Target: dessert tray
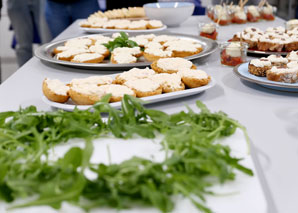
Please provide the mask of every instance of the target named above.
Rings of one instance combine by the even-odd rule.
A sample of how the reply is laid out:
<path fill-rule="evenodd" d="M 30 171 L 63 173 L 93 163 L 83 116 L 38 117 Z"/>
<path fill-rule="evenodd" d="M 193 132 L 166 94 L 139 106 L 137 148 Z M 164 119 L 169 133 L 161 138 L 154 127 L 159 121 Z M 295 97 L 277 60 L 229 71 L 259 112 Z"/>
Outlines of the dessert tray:
<path fill-rule="evenodd" d="M 59 60 L 54 57 L 52 53 L 53 49 L 64 44 L 64 43 L 71 38 L 58 41 L 45 44 L 36 49 L 35 56 L 41 60 L 41 61 L 56 64 L 73 67 L 73 68 L 86 69 L 100 70 L 111 71 L 118 71 L 127 70 L 134 67 L 138 67 L 139 68 L 149 66 L 152 62 L 146 61 L 142 56 L 137 63 L 123 64 L 113 64 L 106 60 L 101 63 L 76 63 L 67 61 Z M 156 35 L 164 35 L 175 36 L 179 38 L 192 41 L 201 44 L 203 49 L 200 53 L 186 57 L 184 59 L 192 60 L 204 57 L 209 55 L 214 52 L 217 48 L 217 43 L 214 41 L 206 38 L 190 35 L 174 33 L 170 33 L 153 33 Z M 140 33 L 130 33 L 129 36 L 133 36 L 140 35 Z M 86 36 L 75 37 L 80 38 L 92 37 L 92 35 L 84 35 Z M 110 32 L 109 34 L 100 34 L 106 36 L 113 36 Z"/>
<path fill-rule="evenodd" d="M 266 55 L 270 55 L 272 54 L 285 56 L 290 52 L 283 52 L 285 51 L 280 52 L 268 51 L 263 51 L 251 49 L 248 49 L 247 52 L 249 54 L 263 55 L 261 56 Z"/>
<path fill-rule="evenodd" d="M 162 31 L 168 28 L 166 27 L 168 26 L 164 25 L 162 27 L 154 29 L 135 30 L 121 29 L 113 29 L 97 28 L 83 27 L 79 26 L 79 30 L 80 29 L 87 33 L 115 33 L 120 31 L 130 33 L 152 33 Z"/>
<path fill-rule="evenodd" d="M 247 81 L 255 83 L 268 88 L 277 90 L 293 92 L 298 92 L 298 83 L 287 83 L 272 81 L 268 80 L 266 77 L 262 77 L 256 76 L 248 72 L 248 65 L 249 63 L 248 62 L 239 65 L 234 68 L 234 73 L 240 78 Z"/>
<path fill-rule="evenodd" d="M 207 85 L 195 88 L 187 89 L 180 91 L 173 92 L 160 94 L 161 95 L 156 95 L 140 98 L 142 100 L 147 104 L 148 104 L 165 101 L 193 95 L 200 93 L 212 87 L 216 84 L 216 82 L 212 77 L 211 80 Z M 50 106 L 55 108 L 62 109 L 67 111 L 71 111 L 75 109 L 76 107 L 81 110 L 85 110 L 91 107 L 91 105 L 76 105 L 71 99 L 69 100 L 65 103 L 59 103 L 48 100 L 43 94 L 42 99 L 43 101 Z M 120 108 L 121 106 L 121 101 L 118 102 L 110 103 L 111 106 L 115 108 Z M 108 76 L 114 77 L 117 75 L 115 74 L 111 75 Z"/>

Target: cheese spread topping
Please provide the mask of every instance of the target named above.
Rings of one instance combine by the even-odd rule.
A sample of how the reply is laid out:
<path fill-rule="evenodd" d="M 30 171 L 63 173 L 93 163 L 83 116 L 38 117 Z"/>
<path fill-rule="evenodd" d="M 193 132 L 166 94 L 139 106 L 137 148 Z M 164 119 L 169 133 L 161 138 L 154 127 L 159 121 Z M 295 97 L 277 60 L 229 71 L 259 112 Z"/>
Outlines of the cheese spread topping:
<path fill-rule="evenodd" d="M 134 95 L 134 91 L 127 87 L 128 86 L 121 85 L 112 84 L 108 85 L 103 85 L 98 88 L 102 90 L 107 94 L 112 94 L 112 96 L 117 97 L 123 97 L 125 94 L 130 95 Z"/>
<path fill-rule="evenodd" d="M 144 69 L 134 68 L 126 72 L 121 73 L 118 77 L 124 80 L 128 80 L 141 79 L 146 78 L 152 75 L 155 75 L 155 71 L 151 69 L 147 68 Z"/>
<path fill-rule="evenodd" d="M 290 54 L 286 57 L 291 61 L 298 61 L 298 51 L 294 51 L 290 52 Z"/>
<path fill-rule="evenodd" d="M 157 90 L 160 86 L 160 84 L 150 79 L 146 78 L 144 79 L 130 80 L 125 82 L 125 85 L 129 87 L 130 88 L 134 89 L 141 92 L 153 92 Z"/>
<path fill-rule="evenodd" d="M 288 63 L 287 62 L 287 67 L 289 68 L 293 68 L 297 70 L 298 70 L 298 61 L 292 61 Z"/>
<path fill-rule="evenodd" d="M 270 72 L 273 72 L 278 74 L 291 73 L 296 72 L 296 70 L 291 68 L 286 68 L 273 66 L 270 70 Z"/>
<path fill-rule="evenodd" d="M 159 28 L 163 26 L 163 23 L 159 20 L 151 20 L 148 22 L 150 26 L 151 25 L 153 27 Z"/>
<path fill-rule="evenodd" d="M 59 46 L 55 48 L 57 51 L 64 51 L 74 48 L 72 49 L 76 49 L 74 47 L 66 46 Z M 84 47 L 83 49 L 85 49 Z"/>
<path fill-rule="evenodd" d="M 91 76 L 86 78 L 80 79 L 71 79 L 73 80 L 69 83 L 72 85 L 77 84 L 92 84 L 99 85 L 112 84 L 113 80 L 111 77 L 107 76 Z"/>
<path fill-rule="evenodd" d="M 113 51 L 114 54 L 116 55 L 121 53 L 129 55 L 129 54 L 133 55 L 137 55 L 141 53 L 140 47 L 135 47 L 131 48 L 127 47 L 117 47 L 119 48 L 115 48 Z"/>
<path fill-rule="evenodd" d="M 147 48 L 149 48 L 162 49 L 163 47 L 160 43 L 156 42 L 152 42 L 154 41 L 150 42 L 144 46 Z"/>
<path fill-rule="evenodd" d="M 98 58 L 102 57 L 102 55 L 97 53 L 84 53 L 76 55 L 75 55 L 73 59 L 71 59 L 75 61 L 82 62 L 92 60 L 98 59 Z"/>
<path fill-rule="evenodd" d="M 95 84 L 73 84 L 72 86 L 71 84 L 71 89 L 79 93 L 87 95 L 94 95 L 98 97 L 99 99 L 106 94 L 100 87 Z"/>
<path fill-rule="evenodd" d="M 90 36 L 90 40 L 91 39 L 95 40 L 95 45 L 104 44 L 102 43 L 107 43 L 112 40 L 111 39 L 111 38 L 105 36 L 99 35 L 92 35 L 94 36 Z"/>
<path fill-rule="evenodd" d="M 263 32 L 258 28 L 252 27 L 248 27 L 244 29 L 244 32 L 250 33 L 254 33 Z"/>
<path fill-rule="evenodd" d="M 88 38 L 74 38 L 76 39 L 71 39 L 65 42 L 64 46 L 76 47 L 80 47 L 85 48 L 83 47 L 90 46 L 92 44 L 92 40 Z"/>
<path fill-rule="evenodd" d="M 142 35 L 135 36 L 138 38 L 142 38 L 146 39 L 150 41 L 154 39 L 156 36 L 153 34 L 146 34 Z"/>
<path fill-rule="evenodd" d="M 240 10 L 236 12 L 235 15 L 235 16 L 241 20 L 246 20 L 247 18 L 247 17 L 244 11 L 242 10 Z"/>
<path fill-rule="evenodd" d="M 133 21 L 129 24 L 129 28 L 131 29 L 135 29 L 142 28 L 146 29 L 146 26 L 148 22 L 144 20 L 140 20 L 138 21 Z"/>
<path fill-rule="evenodd" d="M 255 17 L 259 17 L 260 15 L 260 14 L 256 6 L 250 5 L 252 6 L 248 6 L 247 9 L 250 14 L 251 12 L 251 15 Z"/>
<path fill-rule="evenodd" d="M 298 19 L 291 19 L 293 20 L 288 20 L 290 21 L 286 22 L 286 26 L 287 30 L 291 30 L 298 27 Z"/>
<path fill-rule="evenodd" d="M 113 55 L 113 59 L 119 64 L 132 63 L 136 63 L 137 59 L 137 58 L 130 54 L 128 54 L 125 52 L 120 52 L 116 54 L 114 52 Z"/>
<path fill-rule="evenodd" d="M 191 52 L 195 52 L 199 49 L 197 48 L 202 48 L 201 44 L 197 43 L 194 43 L 190 41 L 186 40 L 179 40 L 177 41 L 169 41 L 164 44 L 164 46 L 167 46 L 167 49 L 165 50 L 176 51 L 182 51 Z"/>
<path fill-rule="evenodd" d="M 174 36 L 162 35 L 158 36 L 156 36 L 153 40 L 153 42 L 160 42 L 158 43 L 162 42 L 163 43 L 168 41 L 179 40 L 179 38 Z"/>
<path fill-rule="evenodd" d="M 139 46 L 143 47 L 149 43 L 148 39 L 140 37 L 130 37 L 129 39 L 136 42 Z"/>
<path fill-rule="evenodd" d="M 241 57 L 241 48 L 242 50 L 240 43 L 241 42 L 231 42 L 226 48 L 226 54 L 232 57 Z"/>
<path fill-rule="evenodd" d="M 192 62 L 182 58 L 162 58 L 164 59 L 159 59 L 157 62 L 157 66 L 162 69 L 165 70 L 172 70 L 177 71 L 184 68 L 190 68 L 194 65 L 193 64 Z"/>
<path fill-rule="evenodd" d="M 268 60 L 253 59 L 250 61 L 250 64 L 256 67 L 260 67 L 271 66 L 271 62 Z"/>
<path fill-rule="evenodd" d="M 274 62 L 279 63 L 287 63 L 288 61 L 288 59 L 286 58 L 281 57 L 283 56 L 271 55 L 267 57 L 268 60 L 274 63 Z"/>
<path fill-rule="evenodd" d="M 273 7 L 270 5 L 266 6 L 264 6 L 262 11 L 263 11 L 264 14 L 272 14 L 273 12 Z"/>
<path fill-rule="evenodd" d="M 64 58 L 69 58 L 78 54 L 90 52 L 89 51 L 88 49 L 78 48 L 71 48 L 67 50 L 57 54 L 57 56 L 56 54 L 57 59 Z"/>
<path fill-rule="evenodd" d="M 150 77 L 153 81 L 157 82 L 163 86 L 166 87 L 173 89 L 177 88 L 181 88 L 181 76 L 175 73 L 173 74 L 163 73 L 161 74 L 157 74 Z"/>
<path fill-rule="evenodd" d="M 166 57 L 171 57 L 172 55 L 172 51 L 167 50 L 163 50 L 159 48 L 146 48 L 144 52 L 155 56 Z"/>
<path fill-rule="evenodd" d="M 48 88 L 53 92 L 59 95 L 63 95 L 66 96 L 68 92 L 69 88 L 69 86 L 66 86 L 64 83 L 57 79 L 52 79 L 52 80 L 47 78 L 45 81 L 47 85 Z"/>
<path fill-rule="evenodd" d="M 98 44 L 96 45 L 90 46 L 89 48 L 90 52 L 97 53 L 103 55 L 103 54 L 107 54 L 108 50 L 104 45 Z"/>
<path fill-rule="evenodd" d="M 209 24 L 206 24 L 203 26 L 201 31 L 208 34 L 212 34 L 216 29 L 215 24 L 211 23 L 207 23 Z"/>
<path fill-rule="evenodd" d="M 117 33 L 113 33 L 112 35 L 112 39 L 113 37 L 114 39 L 121 36 L 121 35 L 118 31 Z M 127 35 L 128 37 L 128 33 L 124 33 Z"/>
<path fill-rule="evenodd" d="M 123 29 L 127 29 L 129 27 L 130 23 L 130 21 L 128 20 L 118 20 L 116 21 L 114 26 L 116 27 L 114 28 Z"/>
<path fill-rule="evenodd" d="M 186 77 L 198 79 L 207 79 L 209 77 L 207 73 L 205 71 L 201 70 L 197 70 L 185 68 L 180 70 L 179 70 L 178 74 L 183 78 L 184 77 Z"/>

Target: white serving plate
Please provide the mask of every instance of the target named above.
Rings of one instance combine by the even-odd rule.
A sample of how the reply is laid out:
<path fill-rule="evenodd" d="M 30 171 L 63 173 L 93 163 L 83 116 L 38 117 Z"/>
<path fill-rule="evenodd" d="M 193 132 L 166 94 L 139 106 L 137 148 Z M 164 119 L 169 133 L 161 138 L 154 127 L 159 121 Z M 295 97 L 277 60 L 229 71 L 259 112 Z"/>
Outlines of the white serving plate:
<path fill-rule="evenodd" d="M 122 32 L 133 33 L 152 33 L 162 31 L 168 28 L 167 27 L 166 25 L 162 25 L 164 26 L 159 28 L 153 29 L 140 30 L 136 30 L 118 29 L 113 29 L 97 28 L 93 28 L 81 27 L 79 26 L 80 29 L 87 33 L 114 33 L 122 31 Z"/>
<path fill-rule="evenodd" d="M 180 91 L 168 93 L 164 93 L 159 95 L 150 96 L 142 98 L 139 99 L 143 100 L 146 104 L 148 104 L 165 101 L 193 95 L 200 93 L 208 89 L 209 89 L 215 85 L 215 81 L 212 77 L 211 80 L 208 85 L 203 86 L 197 88 L 187 89 Z M 88 109 L 93 105 L 77 105 L 71 101 L 71 98 L 68 102 L 64 103 L 59 103 L 48 100 L 43 94 L 42 99 L 43 101 L 50 106 L 55 108 L 62 109 L 67 111 L 71 111 L 75 109 L 76 106 L 79 109 L 84 110 Z M 113 103 L 110 103 L 110 107 L 111 106 L 115 108 L 120 108 L 121 106 L 121 102 L 117 102 Z M 115 74 L 111 75 L 108 76 L 114 77 L 117 75 Z"/>
<path fill-rule="evenodd" d="M 237 130 L 234 135 L 220 141 L 230 146 L 233 156 L 242 158 L 241 164 L 253 170 L 254 176 L 248 176 L 240 172 L 236 172 L 236 177 L 234 181 L 228 182 L 222 185 L 215 185 L 210 189 L 216 193 L 214 197 L 210 195 L 206 196 L 206 202 L 207 206 L 217 213 L 264 213 L 268 212 L 268 207 L 251 155 L 249 154 L 248 147 L 243 134 L 240 130 Z M 134 156 L 141 157 L 159 162 L 164 159 L 165 155 L 160 146 L 161 137 L 152 140 L 140 138 L 126 140 L 114 138 L 101 138 L 93 141 L 94 151 L 91 160 L 92 163 L 109 163 L 109 152 L 111 159 L 111 163 L 119 163 Z M 6 209 L 9 205 L 3 202 L 0 205 L 0 212 L 15 213 L 84 213 L 83 210 L 68 203 L 64 202 L 60 210 L 56 210 L 48 206 L 37 206 L 6 211 Z M 58 145 L 49 152 L 49 159 L 55 160 L 63 155 L 72 147 L 84 147 L 84 140 L 72 140 L 66 143 Z M 157 213 L 161 212 L 154 208 L 146 208 L 134 207 L 136 208 L 120 210 L 108 208 L 99 208 L 91 210 L 90 213 Z M 172 213 L 196 213 L 200 212 L 189 200 L 179 197 L 174 197 L 175 207 Z M 92 174 L 86 173 L 87 177 L 92 178 Z M 24 200 L 18 200 L 16 203 L 24 202 Z"/>
<path fill-rule="evenodd" d="M 234 73 L 239 77 L 244 80 L 252 82 L 268 88 L 278 90 L 292 92 L 298 92 L 298 83 L 287 83 L 272 81 L 268 80 L 266 77 L 262 77 L 256 76 L 250 73 L 249 74 L 248 67 L 249 63 L 248 62 L 239 65 L 234 68 Z"/>

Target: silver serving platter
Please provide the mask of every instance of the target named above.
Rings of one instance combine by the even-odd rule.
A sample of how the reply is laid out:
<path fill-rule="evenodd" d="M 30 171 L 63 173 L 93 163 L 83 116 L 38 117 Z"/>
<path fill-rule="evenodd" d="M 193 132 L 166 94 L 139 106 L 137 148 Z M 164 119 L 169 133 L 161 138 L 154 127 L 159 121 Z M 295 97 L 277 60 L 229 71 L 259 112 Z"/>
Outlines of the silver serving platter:
<path fill-rule="evenodd" d="M 79 28 L 87 33 L 114 33 L 119 32 L 119 29 L 112 29 L 98 28 L 94 28 L 80 27 L 79 25 Z M 131 30 L 121 29 L 122 32 L 133 33 L 153 33 L 167 29 L 167 27 L 166 25 L 162 25 L 164 26 L 159 28 L 153 29 L 137 30 Z"/>
<path fill-rule="evenodd" d="M 267 51 L 263 51 L 257 50 L 249 49 L 248 48 L 247 53 L 253 54 L 257 54 L 262 56 L 265 55 L 272 55 L 270 54 L 278 55 L 282 55 L 284 56 L 288 54 L 290 52 L 281 52 Z"/>
<path fill-rule="evenodd" d="M 118 71 L 127 70 L 134 67 L 145 67 L 149 66 L 152 62 L 146 61 L 142 56 L 139 61 L 140 62 L 128 64 L 113 64 L 108 61 L 110 60 L 105 60 L 101 63 L 77 63 L 66 61 L 56 59 L 52 54 L 54 48 L 63 45 L 65 41 L 69 40 L 70 38 L 62 40 L 45 44 L 41 46 L 35 50 L 35 56 L 41 60 L 41 61 L 68 66 L 75 68 L 84 69 L 98 70 L 113 71 Z M 176 36 L 183 39 L 190 40 L 200 43 L 203 47 L 203 51 L 199 53 L 185 58 L 189 60 L 192 60 L 200 58 L 205 57 L 213 53 L 217 48 L 217 43 L 213 40 L 197 36 L 183 34 L 164 32 L 154 33 L 156 35 L 165 35 Z M 134 36 L 146 33 L 129 33 L 129 36 Z M 80 38 L 96 36 L 96 34 L 91 35 L 87 35 L 74 38 Z M 111 33 L 100 34 L 106 36 L 111 36 Z"/>

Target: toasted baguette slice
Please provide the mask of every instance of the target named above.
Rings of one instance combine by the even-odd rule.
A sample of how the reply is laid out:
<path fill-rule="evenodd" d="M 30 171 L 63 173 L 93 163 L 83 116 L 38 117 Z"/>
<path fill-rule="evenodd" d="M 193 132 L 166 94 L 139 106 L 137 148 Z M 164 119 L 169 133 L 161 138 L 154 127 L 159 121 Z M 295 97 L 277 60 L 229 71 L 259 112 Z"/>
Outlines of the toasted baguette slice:
<path fill-rule="evenodd" d="M 95 84 L 75 84 L 70 86 L 69 94 L 72 100 L 78 105 L 92 105 L 96 103 L 98 101 L 106 94 L 100 87 Z"/>
<path fill-rule="evenodd" d="M 116 102 L 121 101 L 123 97 L 125 94 L 130 95 L 136 97 L 136 95 L 134 91 L 126 86 L 122 85 L 111 84 L 109 85 L 105 85 L 98 87 L 101 89 L 107 94 L 111 94 L 110 102 Z"/>
<path fill-rule="evenodd" d="M 150 76 L 149 78 L 156 82 L 160 83 L 162 87 L 162 91 L 163 93 L 167 93 L 171 92 L 180 91 L 185 89 L 185 85 L 184 84 L 181 80 L 181 76 L 175 73 L 174 74 L 162 73 L 163 74 L 158 74 Z"/>
<path fill-rule="evenodd" d="M 71 62 L 80 63 L 99 63 L 103 61 L 104 60 L 104 56 L 100 54 L 96 53 L 83 53 L 81 54 L 75 55 L 71 60 Z"/>
<path fill-rule="evenodd" d="M 182 58 L 194 55 L 199 53 L 204 50 L 202 49 L 204 48 L 197 48 L 197 50 L 195 51 L 177 51 L 173 50 L 173 57 L 182 57 Z"/>
<path fill-rule="evenodd" d="M 114 83 L 119 84 L 123 84 L 127 81 L 129 80 L 142 79 L 147 78 L 152 75 L 155 75 L 155 71 L 151 69 L 147 68 L 143 69 L 137 68 L 132 68 L 131 70 L 124 72 L 120 74 L 115 77 Z"/>
<path fill-rule="evenodd" d="M 137 62 L 137 58 L 134 56 L 130 54 L 124 53 L 118 53 L 116 54 L 112 53 L 111 56 L 111 63 L 116 64 L 122 64 L 135 63 Z"/>
<path fill-rule="evenodd" d="M 69 98 L 69 86 L 66 86 L 65 84 L 58 80 L 57 79 L 51 80 L 47 78 L 45 78 L 42 85 L 42 90 L 44 95 L 51 101 L 52 101 L 60 103 L 66 103 Z"/>
<path fill-rule="evenodd" d="M 125 82 L 125 85 L 135 91 L 137 97 L 145 97 L 150 96 L 157 95 L 162 93 L 162 89 L 161 85 L 157 82 L 152 81 L 154 80 L 144 78 L 146 79 L 140 79 L 130 80 Z"/>
<path fill-rule="evenodd" d="M 201 70 L 185 69 L 183 69 L 178 72 L 182 79 L 182 81 L 187 87 L 191 88 L 195 88 L 206 85 L 210 82 L 211 78 L 207 73 Z"/>
<path fill-rule="evenodd" d="M 192 69 L 196 69 L 196 67 L 192 62 L 182 58 L 163 58 L 165 59 L 160 59 L 155 61 L 151 64 L 151 68 L 158 73 L 176 73 L 181 69 L 187 68 Z"/>

